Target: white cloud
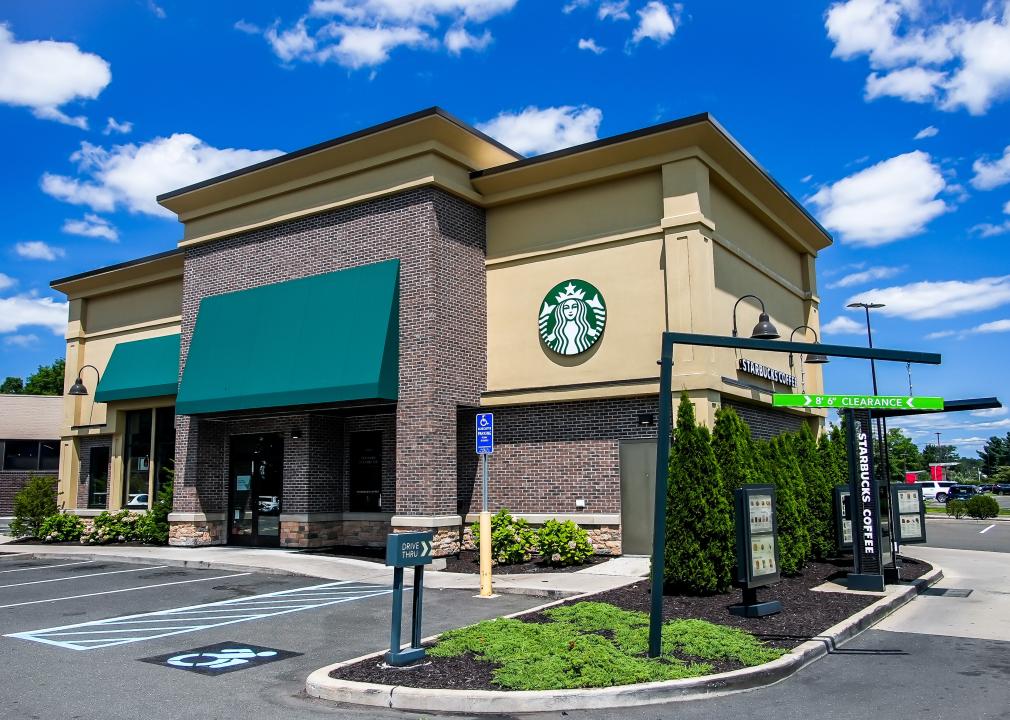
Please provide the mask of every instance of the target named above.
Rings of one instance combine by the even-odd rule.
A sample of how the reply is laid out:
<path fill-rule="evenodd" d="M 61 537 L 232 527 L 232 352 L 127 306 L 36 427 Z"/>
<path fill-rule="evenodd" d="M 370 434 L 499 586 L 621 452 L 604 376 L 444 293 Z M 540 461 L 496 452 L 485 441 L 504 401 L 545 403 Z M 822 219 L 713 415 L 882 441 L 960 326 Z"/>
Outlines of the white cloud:
<path fill-rule="evenodd" d="M 332 62 L 351 69 L 378 66 L 388 61 L 393 51 L 400 47 L 433 50 L 443 46 L 449 53 L 458 55 L 465 49 L 480 50 L 486 48 L 493 40 L 489 30 L 473 34 L 466 26 L 479 25 L 513 8 L 517 0 L 314 0 L 306 14 L 290 27 L 282 29 L 277 21 L 262 33 L 277 57 L 285 63 L 310 62 L 321 64 Z M 261 32 L 257 26 L 240 19 L 235 28 L 251 34 Z M 446 27 L 441 44 L 436 38 L 441 27 Z"/>
<path fill-rule="evenodd" d="M 986 409 L 972 412 L 971 415 L 975 417 L 1000 417 L 1009 413 L 1010 413 L 1010 408 L 1005 406 L 1003 407 Z"/>
<path fill-rule="evenodd" d="M 837 334 L 844 334 L 851 335 L 865 332 L 865 326 L 856 322 L 845 316 L 839 316 L 821 327 L 822 334 L 828 335 Z"/>
<path fill-rule="evenodd" d="M 597 17 L 601 20 L 609 18 L 613 20 L 626 20 L 631 19 L 627 9 L 629 3 L 628 0 L 617 0 L 615 1 L 607 1 L 601 2 L 597 12 Z"/>
<path fill-rule="evenodd" d="M 56 301 L 49 297 L 38 297 L 34 295 L 20 295 L 0 299 L 0 333 L 16 332 L 25 327 L 41 326 L 48 329 L 57 335 L 64 335 L 67 326 L 69 303 Z"/>
<path fill-rule="evenodd" d="M 976 333 L 995 333 L 1010 332 L 1010 319 L 1002 319 L 1000 320 L 994 321 L 981 324 L 972 329 L 971 332 Z"/>
<path fill-rule="evenodd" d="M 981 16 L 973 19 L 949 14 L 940 19 L 937 12 L 926 12 L 918 0 L 847 0 L 832 5 L 826 14 L 825 25 L 829 37 L 835 44 L 832 55 L 847 61 L 866 55 L 871 69 L 894 71 L 882 76 L 872 73 L 867 80 L 867 100 L 888 94 L 913 102 L 933 101 L 940 109 L 951 111 L 963 108 L 973 115 L 984 115 L 993 104 L 1010 94 L 1010 2 L 984 2 Z"/>
<path fill-rule="evenodd" d="M 476 36 L 470 33 L 464 27 L 460 26 L 452 28 L 446 32 L 443 40 L 446 48 L 450 54 L 456 55 L 460 55 L 462 51 L 468 49 L 478 51 L 485 49 L 491 44 L 493 38 L 489 30 L 485 30 L 481 36 Z"/>
<path fill-rule="evenodd" d="M 906 267 L 877 266 L 862 271 L 849 274 L 826 286 L 830 289 L 848 287 L 876 280 L 886 279 L 894 276 L 904 271 Z"/>
<path fill-rule="evenodd" d="M 883 96 L 895 97 L 909 102 L 922 103 L 928 102 L 934 99 L 939 85 L 945 77 L 944 73 L 928 70 L 918 67 L 908 67 L 882 75 L 873 72 L 866 78 L 865 97 L 868 102 Z"/>
<path fill-rule="evenodd" d="M 147 5 L 149 10 L 159 19 L 165 19 L 167 15 L 164 9 L 152 0 L 148 0 Z"/>
<path fill-rule="evenodd" d="M 540 108 L 530 106 L 517 113 L 503 112 L 488 122 L 476 125 L 478 129 L 523 155 L 536 155 L 595 140 L 602 117 L 602 111 L 597 108 L 583 105 Z"/>
<path fill-rule="evenodd" d="M 972 186 L 980 190 L 989 190 L 1010 183 L 1010 144 L 1004 148 L 1002 156 L 994 160 L 990 161 L 985 158 L 979 158 L 974 161 L 972 168 L 975 174 L 971 180 Z"/>
<path fill-rule="evenodd" d="M 1010 232 L 1010 219 L 1009 219 L 1000 224 L 983 223 L 973 226 L 970 231 L 978 234 L 982 237 L 991 237 L 1001 235 Z M 1010 215 L 1010 200 L 1002 207 L 1005 214 Z"/>
<path fill-rule="evenodd" d="M 255 35 L 260 35 L 263 31 L 260 27 L 243 19 L 240 19 L 232 26 L 237 30 L 246 34 Z"/>
<path fill-rule="evenodd" d="M 157 195 L 281 155 L 279 150 L 218 149 L 190 134 L 178 133 L 167 137 L 158 137 L 146 143 L 117 145 L 107 149 L 84 141 L 70 159 L 78 164 L 78 178 L 46 173 L 40 183 L 44 192 L 68 203 L 86 206 L 97 212 L 109 212 L 121 207 L 131 212 L 171 218 L 175 215 L 155 202 Z"/>
<path fill-rule="evenodd" d="M 13 278 L 3 273 L 0 273 L 0 290 L 5 290 L 10 288 L 17 284 L 17 281 Z"/>
<path fill-rule="evenodd" d="M 969 281 L 923 281 L 900 286 L 869 290 L 849 298 L 845 303 L 862 302 L 875 302 L 886 304 L 878 312 L 884 315 L 912 320 L 953 317 L 967 313 L 992 309 L 1010 303 L 1010 275 L 987 277 Z"/>
<path fill-rule="evenodd" d="M 590 38 L 586 39 L 580 39 L 578 42 L 578 48 L 581 50 L 588 50 L 597 55 L 602 54 L 607 49 L 598 45 L 597 45 L 594 39 Z"/>
<path fill-rule="evenodd" d="M 927 126 L 918 132 L 914 137 L 915 140 L 918 140 L 933 137 L 939 134 L 939 130 L 934 126 Z"/>
<path fill-rule="evenodd" d="M 65 256 L 65 251 L 61 248 L 51 246 L 44 242 L 40 241 L 28 241 L 17 243 L 14 248 L 17 255 L 23 258 L 37 260 L 52 261 Z"/>
<path fill-rule="evenodd" d="M 805 184 L 806 183 L 810 182 L 813 178 L 813 174 L 809 174 L 803 177 L 802 177 L 800 181 Z"/>
<path fill-rule="evenodd" d="M 818 216 L 826 227 L 839 232 L 843 241 L 859 245 L 876 246 L 921 233 L 929 222 L 948 210 L 948 205 L 937 196 L 947 187 L 940 167 L 932 162 L 930 155 L 920 150 L 894 157 L 862 170 L 829 186 L 824 186 L 808 199 L 819 208 Z"/>
<path fill-rule="evenodd" d="M 4 344 L 7 346 L 26 348 L 37 344 L 39 340 L 38 336 L 31 334 L 27 334 L 23 335 L 9 335 L 4 338 Z"/>
<path fill-rule="evenodd" d="M 85 116 L 68 116 L 60 107 L 75 100 L 95 99 L 111 81 L 110 65 L 98 55 L 83 52 L 73 43 L 51 41 L 16 41 L 7 24 L 0 24 L 0 103 L 31 108 L 36 117 L 52 120 L 84 129 L 89 125 Z"/>
<path fill-rule="evenodd" d="M 118 242 L 119 237 L 117 229 L 106 219 L 90 213 L 86 213 L 83 219 L 73 220 L 67 219 L 61 228 L 63 232 L 86 237 L 102 238 L 112 242 Z"/>
<path fill-rule="evenodd" d="M 103 131 L 103 135 L 109 135 L 113 133 L 122 134 L 129 134 L 133 129 L 133 123 L 129 121 L 118 122 L 112 117 L 108 117 L 106 126 Z"/>
<path fill-rule="evenodd" d="M 676 32 L 676 26 L 679 21 L 682 6 L 678 4 L 673 5 L 673 15 L 666 5 L 658 0 L 650 0 L 643 8 L 637 11 L 639 19 L 638 25 L 632 34 L 632 42 L 638 43 L 646 39 L 651 39 L 661 45 L 665 44 Z"/>
<path fill-rule="evenodd" d="M 957 335 L 957 331 L 949 330 L 945 330 L 943 331 L 939 331 L 928 333 L 924 338 L 931 340 L 940 339 Z"/>

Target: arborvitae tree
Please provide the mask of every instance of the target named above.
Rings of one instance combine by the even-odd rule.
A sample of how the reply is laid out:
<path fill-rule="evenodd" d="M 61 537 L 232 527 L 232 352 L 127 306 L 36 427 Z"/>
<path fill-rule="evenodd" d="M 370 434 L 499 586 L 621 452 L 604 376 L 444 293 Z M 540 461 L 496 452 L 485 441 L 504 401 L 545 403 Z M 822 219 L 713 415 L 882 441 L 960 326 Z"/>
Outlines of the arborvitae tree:
<path fill-rule="evenodd" d="M 732 581 L 735 557 L 732 514 L 712 447 L 709 429 L 697 424 L 693 404 L 684 392 L 678 409 L 676 433 L 670 458 L 666 526 L 665 580 L 670 589 L 696 594 L 710 594 L 729 590 Z"/>
<path fill-rule="evenodd" d="M 712 448 L 722 476 L 722 480 L 731 509 L 733 508 L 733 494 L 736 489 L 758 481 L 754 463 L 754 451 L 750 428 L 732 408 L 724 407 L 717 411 L 712 437 Z"/>
<path fill-rule="evenodd" d="M 800 432 L 791 438 L 794 450 L 807 494 L 807 526 L 810 537 L 812 556 L 818 560 L 831 556 L 834 551 L 834 527 L 832 511 L 833 489 L 823 470 L 816 440 L 808 425 L 804 422 Z"/>
<path fill-rule="evenodd" d="M 798 574 L 810 552 L 810 540 L 806 524 L 806 498 L 798 464 L 787 440 L 777 436 L 763 447 L 763 469 L 768 482 L 776 488 L 776 509 L 781 573 L 788 575 Z"/>
<path fill-rule="evenodd" d="M 821 460 L 822 470 L 826 483 L 832 487 L 848 483 L 848 469 L 845 438 L 841 428 L 836 426 L 820 437 L 818 450 Z"/>

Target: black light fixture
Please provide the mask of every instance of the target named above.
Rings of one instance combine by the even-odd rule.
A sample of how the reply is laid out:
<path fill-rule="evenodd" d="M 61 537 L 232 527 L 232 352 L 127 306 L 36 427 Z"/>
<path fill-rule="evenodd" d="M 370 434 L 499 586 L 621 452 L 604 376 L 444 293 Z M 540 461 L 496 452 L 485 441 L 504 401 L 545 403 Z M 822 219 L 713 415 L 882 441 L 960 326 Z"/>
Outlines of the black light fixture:
<path fill-rule="evenodd" d="M 637 413 L 637 425 L 641 427 L 650 427 L 655 426 L 656 422 L 655 413 Z"/>
<path fill-rule="evenodd" d="M 734 305 L 733 310 L 733 325 L 732 336 L 737 338 L 738 334 L 736 315 L 737 306 L 746 298 L 752 298 L 758 301 L 761 307 L 758 323 L 754 327 L 750 337 L 753 339 L 776 339 L 780 337 L 778 332 L 774 325 L 770 322 L 770 318 L 766 311 L 764 303 L 758 296 L 752 294 L 748 294 L 739 298 Z"/>
<path fill-rule="evenodd" d="M 297 440 L 301 438 L 302 433 L 301 429 L 297 428 L 296 428 L 291 431 L 291 438 L 295 440 Z"/>
<path fill-rule="evenodd" d="M 83 370 L 90 367 L 96 372 L 96 378 L 100 380 L 100 374 L 98 370 L 95 366 L 89 364 L 83 366 L 77 376 L 76 380 L 68 391 L 68 395 L 73 396 L 85 396 L 89 395 L 88 391 L 82 380 L 82 376 Z"/>
<path fill-rule="evenodd" d="M 829 362 L 828 356 L 818 353 L 808 353 L 805 359 L 805 363 L 810 364 L 824 364 Z M 797 331 L 804 329 L 809 330 L 814 336 L 814 343 L 819 344 L 818 332 L 808 325 L 802 325 L 793 329 L 789 339 L 792 341 L 793 337 Z"/>

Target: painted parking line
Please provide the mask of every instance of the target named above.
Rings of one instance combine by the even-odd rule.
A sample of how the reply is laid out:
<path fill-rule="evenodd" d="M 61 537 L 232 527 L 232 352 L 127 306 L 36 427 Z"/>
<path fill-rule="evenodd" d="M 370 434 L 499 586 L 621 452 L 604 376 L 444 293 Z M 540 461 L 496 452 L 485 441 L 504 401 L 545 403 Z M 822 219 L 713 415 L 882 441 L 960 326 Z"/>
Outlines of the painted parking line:
<path fill-rule="evenodd" d="M 106 591 L 28 601 L 0 605 L 0 609 L 77 599 L 114 594 L 129 592 L 162 587 L 200 582 L 244 576 L 252 574 L 250 571 L 245 573 L 234 573 L 227 575 L 168 582 Z"/>
<path fill-rule="evenodd" d="M 342 581 L 210 603 L 11 634 L 5 636 L 43 643 L 71 650 L 89 650 L 149 640 L 174 635 L 198 631 L 390 594 L 391 587 L 350 581 Z"/>
<path fill-rule="evenodd" d="M 986 529 L 981 530 L 979 534 L 984 534 L 990 530 L 995 527 L 995 524 L 992 524 L 985 528 Z"/>
<path fill-rule="evenodd" d="M 47 569 L 64 567 L 95 563 L 97 561 L 91 560 L 86 561 L 79 561 L 75 562 L 49 565 L 42 565 L 24 568 L 20 568 L 7 570 L 0 570 L 0 574 L 5 573 L 9 573 L 29 571 L 47 570 Z"/>
<path fill-rule="evenodd" d="M 107 575 L 147 571 L 146 570 L 164 569 L 169 566 L 146 566 L 139 568 L 133 568 L 125 570 L 110 571 L 97 573 L 92 573 L 81 575 L 74 575 L 58 578 L 23 582 L 0 585 L 0 589 L 56 582 L 70 581 Z"/>

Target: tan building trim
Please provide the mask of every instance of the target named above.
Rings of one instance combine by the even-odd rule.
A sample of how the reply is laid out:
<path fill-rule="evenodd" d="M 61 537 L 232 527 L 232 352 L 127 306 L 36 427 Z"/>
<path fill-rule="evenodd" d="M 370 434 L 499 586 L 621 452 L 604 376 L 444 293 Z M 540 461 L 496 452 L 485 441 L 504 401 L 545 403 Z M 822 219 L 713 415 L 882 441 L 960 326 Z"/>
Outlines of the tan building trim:
<path fill-rule="evenodd" d="M 424 528 L 447 527 L 458 526 L 462 524 L 462 517 L 458 515 L 426 516 L 399 515 L 390 517 L 390 524 L 395 527 L 416 528 Z"/>
<path fill-rule="evenodd" d="M 170 522 L 220 522 L 226 520 L 226 513 L 199 513 L 177 512 L 172 512 L 166 518 Z"/>
<path fill-rule="evenodd" d="M 542 525 L 551 519 L 561 522 L 572 521 L 582 526 L 621 526 L 621 516 L 617 514 L 567 513 L 544 513 L 510 512 L 513 518 L 522 519 L 533 525 Z M 479 520 L 479 513 L 468 513 L 465 518 L 466 523 L 471 524 Z"/>

